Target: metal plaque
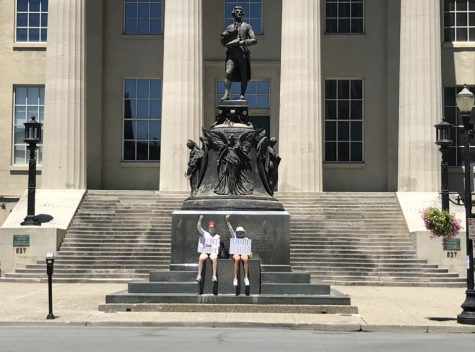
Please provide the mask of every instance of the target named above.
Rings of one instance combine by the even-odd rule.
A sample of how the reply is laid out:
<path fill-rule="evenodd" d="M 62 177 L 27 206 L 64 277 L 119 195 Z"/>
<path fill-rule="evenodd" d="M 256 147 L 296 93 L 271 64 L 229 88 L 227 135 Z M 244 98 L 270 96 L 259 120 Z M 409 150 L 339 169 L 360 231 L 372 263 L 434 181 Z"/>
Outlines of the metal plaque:
<path fill-rule="evenodd" d="M 460 238 L 455 238 L 457 239 L 445 240 L 443 242 L 443 249 L 446 250 L 450 251 L 461 250 Z"/>
<path fill-rule="evenodd" d="M 13 237 L 13 247 L 29 247 L 30 245 L 30 235 L 19 234 L 17 235 L 14 234 Z"/>

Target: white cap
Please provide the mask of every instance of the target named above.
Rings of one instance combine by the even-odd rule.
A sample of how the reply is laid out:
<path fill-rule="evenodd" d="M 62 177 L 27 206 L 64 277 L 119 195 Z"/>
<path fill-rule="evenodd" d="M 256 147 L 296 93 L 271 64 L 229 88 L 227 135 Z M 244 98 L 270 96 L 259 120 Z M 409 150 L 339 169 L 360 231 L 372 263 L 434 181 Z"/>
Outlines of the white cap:
<path fill-rule="evenodd" d="M 245 232 L 244 228 L 242 226 L 238 226 L 236 229 L 236 232 Z"/>

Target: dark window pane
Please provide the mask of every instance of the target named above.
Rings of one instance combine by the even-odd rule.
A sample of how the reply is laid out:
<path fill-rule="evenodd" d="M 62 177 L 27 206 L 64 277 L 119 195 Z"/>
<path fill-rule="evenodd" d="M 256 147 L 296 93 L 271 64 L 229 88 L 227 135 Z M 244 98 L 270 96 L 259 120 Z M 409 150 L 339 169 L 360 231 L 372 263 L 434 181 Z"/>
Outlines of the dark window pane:
<path fill-rule="evenodd" d="M 32 12 L 39 12 L 40 10 L 40 0 L 29 0 L 29 11 Z"/>
<path fill-rule="evenodd" d="M 148 121 L 138 121 L 137 124 L 137 134 L 136 139 L 141 140 L 148 140 Z"/>
<path fill-rule="evenodd" d="M 155 120 L 157 121 L 150 121 L 150 129 L 149 133 L 150 133 L 149 139 L 159 141 L 161 138 L 161 121 L 159 120 Z"/>
<path fill-rule="evenodd" d="M 362 99 L 362 81 L 360 80 L 352 80 L 351 83 L 351 99 Z"/>
<path fill-rule="evenodd" d="M 137 142 L 137 160 L 148 160 L 148 142 Z"/>
<path fill-rule="evenodd" d="M 149 96 L 149 80 L 147 80 L 139 79 L 141 80 L 137 80 L 137 97 L 140 98 L 148 98 Z"/>
<path fill-rule="evenodd" d="M 17 0 L 17 11 L 20 12 L 24 12 L 28 11 L 28 0 Z"/>
<path fill-rule="evenodd" d="M 325 98 L 328 99 L 336 99 L 337 97 L 337 82 L 334 80 L 326 80 L 325 83 Z"/>
<path fill-rule="evenodd" d="M 359 3 L 354 3 L 352 4 L 351 5 L 351 16 L 354 17 L 363 17 L 363 4 Z"/>
<path fill-rule="evenodd" d="M 467 29 L 462 29 L 458 28 L 456 32 L 456 40 L 459 41 L 467 41 L 468 37 Z"/>
<path fill-rule="evenodd" d="M 351 33 L 363 33 L 363 20 L 357 19 L 353 19 L 351 22 Z"/>
<path fill-rule="evenodd" d="M 154 18 L 161 19 L 161 17 L 162 7 L 160 3 L 152 3 L 150 9 L 150 17 Z"/>
<path fill-rule="evenodd" d="M 339 6 L 339 12 L 338 14 L 340 18 L 343 17 L 350 17 L 350 4 L 348 3 L 340 3 Z"/>
<path fill-rule="evenodd" d="M 139 3 L 138 6 L 138 17 L 142 17 L 147 18 L 150 16 L 150 5 L 147 3 L 143 4 Z"/>
<path fill-rule="evenodd" d="M 459 11 L 466 11 L 467 9 L 467 1 L 465 0 L 456 0 L 456 10 Z"/>
<path fill-rule="evenodd" d="M 353 119 L 362 119 L 363 115 L 362 110 L 362 101 L 358 100 L 353 100 L 355 101 L 351 101 L 351 114 L 350 118 Z"/>
<path fill-rule="evenodd" d="M 325 113 L 326 119 L 336 119 L 336 101 L 326 101 L 325 105 L 326 109 L 326 115 Z"/>
<path fill-rule="evenodd" d="M 137 17 L 138 13 L 137 14 L 138 8 L 137 4 L 131 3 L 126 3 L 125 6 L 125 17 L 128 18 L 133 17 Z"/>
<path fill-rule="evenodd" d="M 132 103 L 130 99 L 125 99 L 124 104 L 124 118 L 131 118 L 133 117 L 132 108 Z"/>
<path fill-rule="evenodd" d="M 249 16 L 253 18 L 261 18 L 261 3 L 251 3 L 250 6 L 250 11 Z"/>
<path fill-rule="evenodd" d="M 47 41 L 47 29 L 41 29 L 41 36 L 40 40 L 44 42 Z"/>
<path fill-rule="evenodd" d="M 467 24 L 467 13 L 457 13 L 456 18 L 456 25 L 459 26 L 466 26 Z"/>
<path fill-rule="evenodd" d="M 339 26 L 338 33 L 351 33 L 350 20 L 351 19 L 340 19 L 339 22 Z"/>
<path fill-rule="evenodd" d="M 341 141 L 349 141 L 349 122 L 338 122 L 338 140 Z"/>
<path fill-rule="evenodd" d="M 346 142 L 339 142 L 338 145 L 338 161 L 348 161 L 350 160 L 349 155 L 349 149 L 350 143 Z"/>
<path fill-rule="evenodd" d="M 455 88 L 453 87 L 445 87 L 444 90 L 444 105 L 447 106 L 456 106 L 456 103 L 455 98 L 457 93 Z"/>
<path fill-rule="evenodd" d="M 41 17 L 41 27 L 47 27 L 48 23 L 48 15 L 46 14 L 42 14 Z"/>
<path fill-rule="evenodd" d="M 124 160 L 135 160 L 135 142 L 131 141 L 125 141 L 124 144 Z"/>
<path fill-rule="evenodd" d="M 325 124 L 325 141 L 336 141 L 336 122 L 328 122 L 328 120 Z"/>
<path fill-rule="evenodd" d="M 137 101 L 137 117 L 140 118 L 148 118 L 149 116 L 149 101 L 144 99 L 142 99 Z"/>
<path fill-rule="evenodd" d="M 30 14 L 29 17 L 29 26 L 32 27 L 39 27 L 40 23 L 40 15 L 38 14 Z"/>
<path fill-rule="evenodd" d="M 150 22 L 150 33 L 153 34 L 159 34 L 162 32 L 162 28 L 161 20 L 159 19 L 152 19 Z"/>
<path fill-rule="evenodd" d="M 139 18 L 138 21 L 137 33 L 148 33 L 149 31 L 149 19 L 147 18 Z"/>
<path fill-rule="evenodd" d="M 151 100 L 150 103 L 150 118 L 160 118 L 161 116 L 161 100 Z"/>
<path fill-rule="evenodd" d="M 150 153 L 149 160 L 154 161 L 159 161 L 160 159 L 160 142 L 151 142 L 149 147 Z"/>
<path fill-rule="evenodd" d="M 22 27 L 26 27 L 28 24 L 28 18 L 27 14 L 18 14 L 17 17 L 17 26 Z"/>
<path fill-rule="evenodd" d="M 456 123 L 455 122 L 456 111 L 455 108 L 451 107 L 445 107 L 444 110 L 444 116 L 447 121 L 448 122 L 452 124 Z"/>
<path fill-rule="evenodd" d="M 337 20 L 335 19 L 327 19 L 326 22 L 326 33 L 338 33 L 337 26 Z"/>
<path fill-rule="evenodd" d="M 39 34 L 39 29 L 30 29 L 29 32 L 29 42 L 39 42 L 39 38 L 40 32 Z"/>
<path fill-rule="evenodd" d="M 444 10 L 447 11 L 454 11 L 455 9 L 455 0 L 444 0 Z"/>
<path fill-rule="evenodd" d="M 341 100 L 339 101 L 338 102 L 338 119 L 349 119 L 349 108 L 350 108 L 348 100 Z"/>
<path fill-rule="evenodd" d="M 47 12 L 48 10 L 48 0 L 41 0 L 41 9 L 43 12 Z"/>
<path fill-rule="evenodd" d="M 153 79 L 155 80 L 150 80 L 150 97 L 153 98 L 161 98 L 161 81 L 159 80 Z"/>
<path fill-rule="evenodd" d="M 475 11 L 475 0 L 469 0 L 469 10 L 471 11 Z"/>
<path fill-rule="evenodd" d="M 444 26 L 446 27 L 455 26 L 455 14 L 453 13 L 445 13 L 444 16 Z"/>
<path fill-rule="evenodd" d="M 455 29 L 445 29 L 444 32 L 444 41 L 449 42 L 455 41 Z"/>
<path fill-rule="evenodd" d="M 449 166 L 455 166 L 457 165 L 456 158 L 456 148 L 449 148 L 448 155 L 448 160 Z"/>
<path fill-rule="evenodd" d="M 362 141 L 362 123 L 360 122 L 352 122 L 351 125 L 351 141 Z"/>
<path fill-rule="evenodd" d="M 125 82 L 125 97 L 131 98 L 135 98 L 136 96 L 136 80 L 132 79 L 126 79 Z"/>
<path fill-rule="evenodd" d="M 134 128 L 135 121 L 125 121 L 124 126 L 124 139 L 135 139 Z"/>
<path fill-rule="evenodd" d="M 338 99 L 348 99 L 349 97 L 349 87 L 350 85 L 348 80 L 342 80 L 338 81 Z"/>
<path fill-rule="evenodd" d="M 363 161 L 362 150 L 362 143 L 351 143 L 351 161 L 357 162 L 358 161 Z"/>
<path fill-rule="evenodd" d="M 326 8 L 326 17 L 337 17 L 337 4 L 335 3 L 328 3 L 327 1 Z"/>
<path fill-rule="evenodd" d="M 334 142 L 326 142 L 325 145 L 325 161 L 336 161 L 336 143 Z"/>
<path fill-rule="evenodd" d="M 475 28 L 470 28 L 469 31 L 469 36 L 468 40 L 473 42 L 474 40 L 475 42 Z"/>
<path fill-rule="evenodd" d="M 27 41 L 27 29 L 17 29 L 17 41 L 19 42 L 23 42 Z"/>

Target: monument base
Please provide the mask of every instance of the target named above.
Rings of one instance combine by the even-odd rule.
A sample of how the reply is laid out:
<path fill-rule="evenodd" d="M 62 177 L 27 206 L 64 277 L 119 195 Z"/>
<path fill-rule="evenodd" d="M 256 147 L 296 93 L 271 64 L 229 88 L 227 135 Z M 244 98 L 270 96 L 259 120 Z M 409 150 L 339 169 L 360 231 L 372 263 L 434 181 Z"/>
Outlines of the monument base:
<path fill-rule="evenodd" d="M 246 236 L 252 240 L 252 258 L 260 260 L 263 266 L 277 266 L 281 268 L 290 265 L 289 228 L 289 214 L 285 211 L 213 211 L 182 210 L 173 212 L 172 217 L 171 270 L 186 270 L 191 267 L 195 267 L 199 256 L 197 250 L 199 235 L 197 228 L 197 222 L 200 216 L 203 215 L 202 227 L 206 230 L 208 221 L 215 221 L 217 231 L 225 245 L 229 249 L 230 234 L 225 219 L 226 214 L 231 215 L 230 221 L 233 227 L 242 226 L 246 231 Z"/>

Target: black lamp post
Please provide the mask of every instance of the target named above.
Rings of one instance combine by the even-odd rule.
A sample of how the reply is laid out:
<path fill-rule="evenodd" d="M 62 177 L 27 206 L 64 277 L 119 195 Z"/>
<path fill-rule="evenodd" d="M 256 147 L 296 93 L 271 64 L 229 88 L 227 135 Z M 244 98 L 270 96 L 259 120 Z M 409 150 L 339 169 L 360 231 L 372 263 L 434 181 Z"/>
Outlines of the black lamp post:
<path fill-rule="evenodd" d="M 53 273 L 54 261 L 55 257 L 53 252 L 48 252 L 46 255 L 46 263 L 48 279 L 48 296 L 49 308 L 49 312 L 46 319 L 55 319 L 55 316 L 53 315 L 52 302 L 52 277 Z"/>
<path fill-rule="evenodd" d="M 472 217 L 471 181 L 470 179 L 471 175 L 470 169 L 471 165 L 470 160 L 470 139 L 474 133 L 473 126 L 470 122 L 471 113 L 475 100 L 475 96 L 465 87 L 457 96 L 456 100 L 457 106 L 460 111 L 464 129 L 464 168 L 464 186 L 465 190 L 464 195 L 464 200 L 466 216 L 466 240 L 467 262 L 467 283 L 466 298 L 462 306 L 463 312 L 457 316 L 457 322 L 463 324 L 470 324 L 475 325 L 475 297 L 474 282 L 473 259 L 473 244 L 470 238 L 469 221 Z"/>
<path fill-rule="evenodd" d="M 436 140 L 435 144 L 437 144 L 442 155 L 441 166 L 441 186 L 442 208 L 443 211 L 449 211 L 449 200 L 448 177 L 448 163 L 447 159 L 448 151 L 448 147 L 452 144 L 451 133 L 452 125 L 444 119 L 441 122 L 435 125 L 436 131 Z"/>
<path fill-rule="evenodd" d="M 41 224 L 35 216 L 35 201 L 36 179 L 36 150 L 38 149 L 37 145 L 42 141 L 42 124 L 34 120 L 37 119 L 33 116 L 30 121 L 24 123 L 25 127 L 25 137 L 24 142 L 28 144 L 29 156 L 28 190 L 27 215 L 21 225 L 26 225 L 41 226 Z"/>

